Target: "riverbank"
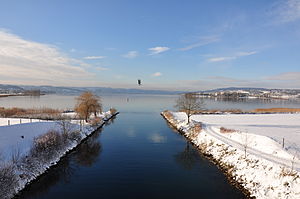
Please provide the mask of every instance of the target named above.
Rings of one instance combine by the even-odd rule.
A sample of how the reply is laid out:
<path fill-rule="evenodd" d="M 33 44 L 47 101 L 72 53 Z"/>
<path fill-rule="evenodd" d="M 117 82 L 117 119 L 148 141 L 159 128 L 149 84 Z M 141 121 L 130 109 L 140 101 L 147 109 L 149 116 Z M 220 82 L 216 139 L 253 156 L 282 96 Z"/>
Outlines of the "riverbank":
<path fill-rule="evenodd" d="M 237 136 L 239 134 L 241 139 L 244 138 L 245 142 L 238 144 L 239 138 L 233 133 L 225 133 L 229 135 L 222 135 L 220 132 L 212 132 L 208 124 L 202 123 L 198 120 L 192 118 L 192 122 L 188 125 L 183 113 L 175 113 L 166 111 L 161 114 L 169 123 L 190 141 L 207 157 L 220 167 L 232 182 L 244 190 L 247 196 L 257 198 L 299 198 L 300 194 L 300 173 L 295 169 L 299 162 L 293 156 L 289 156 L 286 151 L 280 149 L 280 145 L 279 145 L 270 139 L 254 136 L 249 133 L 245 134 L 236 132 Z M 274 149 L 276 149 L 277 154 L 272 154 L 277 158 L 271 158 L 267 159 L 262 155 L 257 147 L 265 148 L 267 151 L 264 153 L 273 153 Z M 286 158 L 290 158 L 290 162 L 285 162 L 284 166 L 273 160 L 280 160 L 282 155 Z M 253 146 L 259 142 L 247 143 L 247 138 L 249 142 L 252 138 L 258 141 L 268 141 L 268 143 L 259 143 L 256 148 Z M 231 139 L 227 138 L 225 140 L 224 136 L 231 136 Z M 235 138 L 234 142 L 229 142 L 233 137 Z M 273 149 L 273 151 L 268 151 L 268 149 Z"/>
<path fill-rule="evenodd" d="M 98 120 L 97 123 L 86 125 L 80 125 L 75 123 L 71 123 L 67 121 L 45 122 L 39 122 L 0 127 L 2 135 L 16 132 L 14 128 L 18 128 L 17 134 L 14 139 L 10 139 L 11 136 L 7 136 L 9 139 L 4 139 L 4 146 L 11 147 L 10 142 L 17 143 L 18 147 L 12 154 L 5 152 L 3 156 L 4 160 L 0 162 L 1 166 L 0 176 L 2 180 L 0 183 L 0 198 L 11 198 L 17 194 L 23 189 L 37 179 L 44 173 L 59 162 L 60 160 L 77 147 L 85 140 L 104 125 L 110 122 L 118 113 L 112 113 L 108 112 L 103 115 L 102 120 Z M 46 142 L 44 141 L 50 138 L 54 137 L 53 142 Z M 35 135 L 34 132 L 38 127 L 39 133 Z M 26 134 L 27 130 L 32 135 Z M 18 135 L 22 132 L 22 136 Z M 47 129 L 50 131 L 43 131 Z"/>

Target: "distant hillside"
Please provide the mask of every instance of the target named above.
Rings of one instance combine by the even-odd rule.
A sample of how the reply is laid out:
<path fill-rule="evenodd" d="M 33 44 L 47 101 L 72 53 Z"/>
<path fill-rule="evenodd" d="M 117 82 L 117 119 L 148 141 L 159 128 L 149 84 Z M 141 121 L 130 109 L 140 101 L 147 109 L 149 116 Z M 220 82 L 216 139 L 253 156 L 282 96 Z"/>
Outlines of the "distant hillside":
<path fill-rule="evenodd" d="M 133 89 L 116 88 L 102 87 L 66 87 L 44 86 L 33 86 L 21 85 L 17 86 L 13 85 L 1 85 L 0 83 L 0 90 L 18 91 L 33 90 L 39 90 L 42 92 L 40 93 L 51 94 L 72 95 L 77 95 L 85 91 L 90 91 L 100 95 L 101 94 L 164 94 L 164 95 L 168 94 L 172 95 L 173 94 L 183 93 L 179 91 L 173 91 L 155 90 Z"/>
<path fill-rule="evenodd" d="M 274 90 L 272 89 L 260 88 L 244 87 L 229 87 L 225 88 L 220 88 L 208 90 L 202 91 L 199 92 L 214 92 L 229 91 L 234 91 L 238 90 L 249 91 L 257 90 L 264 91 Z"/>

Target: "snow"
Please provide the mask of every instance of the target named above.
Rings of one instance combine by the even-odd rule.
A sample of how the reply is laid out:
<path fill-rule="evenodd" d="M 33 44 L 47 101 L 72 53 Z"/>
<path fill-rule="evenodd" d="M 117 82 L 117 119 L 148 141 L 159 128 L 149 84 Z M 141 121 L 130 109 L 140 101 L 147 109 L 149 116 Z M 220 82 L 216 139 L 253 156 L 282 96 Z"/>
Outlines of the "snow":
<path fill-rule="evenodd" d="M 275 141 L 281 145 L 284 137 L 285 141 L 285 148 L 293 153 L 296 151 L 300 152 L 300 114 L 228 114 L 226 115 L 196 115 L 191 118 L 197 121 L 200 121 L 213 127 L 218 128 L 223 127 L 249 133 L 268 137 Z M 271 141 L 266 141 L 265 137 L 261 137 L 257 140 L 265 139 L 261 144 L 266 142 L 271 143 Z M 267 150 L 266 146 L 261 150 Z"/>
<path fill-rule="evenodd" d="M 9 159 L 11 155 L 15 150 L 19 150 L 22 154 L 27 154 L 33 142 L 33 138 L 38 136 L 47 132 L 51 129 L 57 129 L 59 128 L 56 122 L 36 122 L 34 123 L 21 124 L 9 126 L 0 126 L 0 150 L 4 159 L 7 160 Z M 20 137 L 24 135 L 24 138 Z"/>
<path fill-rule="evenodd" d="M 179 130 L 204 153 L 210 155 L 221 165 L 226 168 L 235 181 L 239 182 L 242 186 L 250 192 L 251 196 L 258 198 L 300 198 L 300 163 L 298 158 L 292 153 L 283 149 L 280 143 L 273 141 L 284 135 L 289 142 L 298 142 L 299 138 L 296 132 L 299 132 L 299 114 L 261 114 L 249 115 L 245 114 L 231 115 L 196 115 L 191 117 L 191 121 L 189 125 L 187 123 L 187 118 L 185 113 L 172 112 L 172 118 L 165 118 Z M 197 122 L 202 122 L 202 131 L 195 135 L 193 132 L 193 125 Z M 237 130 L 237 132 L 229 133 L 220 133 L 220 126 Z"/>
<path fill-rule="evenodd" d="M 0 126 L 5 126 L 10 124 L 11 125 L 20 124 L 21 122 L 21 124 L 34 122 L 38 122 L 41 120 L 36 119 L 32 119 L 16 118 L 0 118 Z"/>
<path fill-rule="evenodd" d="M 61 124 L 57 121 L 51 121 L 51 122 L 35 120 L 29 121 L 31 120 L 22 119 L 22 124 L 20 124 L 20 118 L 0 118 L 0 166 L 10 162 L 12 153 L 19 151 L 21 156 L 27 158 L 27 154 L 29 154 L 34 138 L 46 133 L 51 129 L 58 130 L 62 130 Z M 79 120 L 71 120 L 70 127 L 71 131 L 79 130 L 78 131 L 82 137 L 78 143 L 76 140 L 69 140 L 63 148 L 55 153 L 55 156 L 45 162 L 39 162 L 39 160 L 28 160 L 34 163 L 34 170 L 29 173 L 25 173 L 28 171 L 22 166 L 15 165 L 15 173 L 19 174 L 18 180 L 11 191 L 16 193 L 23 189 L 28 183 L 35 179 L 40 175 L 46 171 L 49 167 L 57 163 L 67 152 L 71 150 L 78 145 L 81 141 L 92 133 L 99 126 L 101 126 L 101 123 L 97 126 L 92 126 L 84 122 L 81 129 Z M 105 121 L 111 118 L 112 114 L 108 111 L 101 114 L 103 121 Z M 12 123 L 8 127 L 8 120 Z M 24 177 L 19 177 L 22 175 Z M 11 194 L 9 198 L 12 196 Z"/>

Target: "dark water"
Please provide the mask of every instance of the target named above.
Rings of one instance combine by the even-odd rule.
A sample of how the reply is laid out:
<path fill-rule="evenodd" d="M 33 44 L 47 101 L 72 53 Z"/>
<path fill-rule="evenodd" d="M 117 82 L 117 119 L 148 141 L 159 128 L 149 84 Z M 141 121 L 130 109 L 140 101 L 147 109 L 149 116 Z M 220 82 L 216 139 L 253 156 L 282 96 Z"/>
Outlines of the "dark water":
<path fill-rule="evenodd" d="M 75 151 L 62 160 L 56 167 L 40 178 L 25 190 L 18 198 L 27 199 L 40 198 L 42 199 L 79 198 L 174 198 L 244 198 L 243 194 L 227 182 L 226 178 L 218 168 L 210 162 L 201 156 L 195 148 L 187 143 L 183 137 L 171 129 L 158 113 L 160 112 L 121 112 L 111 124 L 104 127 L 103 131 L 96 133 L 83 144 Z"/>

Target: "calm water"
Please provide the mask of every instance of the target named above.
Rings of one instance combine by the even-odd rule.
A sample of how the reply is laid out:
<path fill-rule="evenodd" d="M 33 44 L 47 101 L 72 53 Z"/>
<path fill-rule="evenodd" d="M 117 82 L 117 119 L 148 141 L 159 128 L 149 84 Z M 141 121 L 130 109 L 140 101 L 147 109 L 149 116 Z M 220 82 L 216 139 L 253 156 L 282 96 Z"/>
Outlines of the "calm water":
<path fill-rule="evenodd" d="M 173 106 L 178 96 L 174 95 L 141 95 L 127 94 L 129 95 L 122 94 L 118 95 L 117 94 L 113 95 L 105 95 L 101 96 L 102 101 L 106 110 L 111 107 L 115 107 L 119 110 L 123 112 L 158 112 L 167 109 L 173 109 Z M 37 97 L 24 96 L 4 98 L 0 98 L 0 107 L 13 107 L 34 108 L 46 107 L 64 109 L 72 109 L 76 103 L 76 96 L 48 95 Z M 205 99 L 205 108 L 210 109 L 236 109 L 249 110 L 259 108 L 285 107 L 288 108 L 300 108 L 300 100 L 296 101 L 284 100 L 269 100 L 253 99 L 235 100 L 237 101 L 227 100 Z"/>
<path fill-rule="evenodd" d="M 40 178 L 23 192 L 19 197 L 23 199 L 38 198 L 125 198 L 244 198 L 243 194 L 228 183 L 225 176 L 220 172 L 216 166 L 201 156 L 193 146 L 188 145 L 185 139 L 170 128 L 158 113 L 165 109 L 172 109 L 177 96 L 122 95 L 114 95 L 110 96 L 103 96 L 102 100 L 106 109 L 112 106 L 116 107 L 121 112 L 111 125 L 105 126 L 102 132 L 96 133 L 75 151 L 59 163 L 56 167 Z M 24 97 L 0 98 L 0 106 L 9 107 L 37 107 L 72 108 L 75 103 L 74 96 L 62 96 L 50 95 L 36 98 Z M 281 101 L 238 101 L 238 102 L 206 100 L 206 108 L 234 108 L 249 109 L 265 107 L 300 107 L 297 102 Z"/>
<path fill-rule="evenodd" d="M 26 190 L 19 198 L 47 198 L 51 199 L 68 198 L 186 198 L 244 198 L 243 194 L 228 183 L 225 176 L 219 171 L 217 167 L 200 155 L 192 146 L 188 145 L 185 139 L 172 130 L 168 126 L 158 113 L 121 113 L 113 122 L 113 124 L 105 127 L 102 132 L 96 134 L 88 140 L 77 150 L 64 159 L 58 166 L 45 175 Z"/>

